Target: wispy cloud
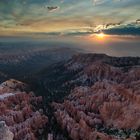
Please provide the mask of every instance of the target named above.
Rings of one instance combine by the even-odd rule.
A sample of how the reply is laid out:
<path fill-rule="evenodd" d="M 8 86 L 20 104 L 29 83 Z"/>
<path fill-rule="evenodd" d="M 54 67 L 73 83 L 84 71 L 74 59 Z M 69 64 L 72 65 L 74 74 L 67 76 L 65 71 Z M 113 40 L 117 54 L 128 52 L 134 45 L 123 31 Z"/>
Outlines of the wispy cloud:
<path fill-rule="evenodd" d="M 59 9 L 61 7 L 57 6 L 47 6 L 47 8 L 49 12 L 53 12 Z"/>
<path fill-rule="evenodd" d="M 82 0 L 38 0 L 0 0 L 0 26 L 1 26 L 0 30 L 6 30 L 6 32 L 16 31 L 19 32 L 40 32 L 49 33 L 60 32 L 61 34 L 78 35 L 85 35 L 91 33 L 95 33 L 99 31 L 105 31 L 109 33 L 113 30 L 122 30 L 122 26 L 128 26 L 133 21 L 137 26 L 140 22 L 140 15 L 139 11 L 140 7 L 140 1 L 138 0 L 86 0 L 88 1 Z M 135 28 L 135 24 L 133 28 Z M 130 30 L 129 33 L 130 35 Z"/>

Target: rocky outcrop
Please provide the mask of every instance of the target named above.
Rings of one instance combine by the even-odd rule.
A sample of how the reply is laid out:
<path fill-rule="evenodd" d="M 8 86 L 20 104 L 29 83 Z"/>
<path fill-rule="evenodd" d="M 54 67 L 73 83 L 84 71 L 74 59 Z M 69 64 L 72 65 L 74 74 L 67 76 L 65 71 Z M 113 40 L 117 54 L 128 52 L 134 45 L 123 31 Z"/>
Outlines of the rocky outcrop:
<path fill-rule="evenodd" d="M 9 129 L 6 125 L 4 121 L 1 121 L 0 124 L 0 140 L 13 140 L 14 135 Z"/>
<path fill-rule="evenodd" d="M 72 80 L 67 82 L 67 84 L 75 84 L 74 88 L 69 96 L 65 98 L 64 103 L 52 103 L 52 105 L 55 110 L 55 116 L 62 129 L 67 131 L 70 137 L 74 140 L 95 140 L 99 139 L 104 140 L 135 140 L 139 138 L 140 132 L 139 130 L 140 126 L 140 69 L 139 65 L 140 63 L 139 58 L 117 58 L 109 57 L 105 55 L 92 55 L 77 55 L 66 64 L 65 65 L 68 71 L 76 72 L 77 76 Z"/>
<path fill-rule="evenodd" d="M 48 103 L 53 100 L 57 100 L 57 102 L 53 102 L 50 107 L 49 104 L 46 109 L 49 116 L 44 115 L 44 111 L 42 108 L 42 97 L 35 97 L 34 93 L 27 90 L 27 85 L 21 82 L 12 79 L 5 82 L 0 85 L 0 121 L 4 121 L 9 133 L 14 135 L 14 140 L 35 140 L 39 139 L 58 140 L 68 140 L 70 136 L 70 140 L 139 140 L 140 136 L 139 127 L 140 129 L 140 58 L 133 58 L 129 57 L 125 58 L 110 57 L 103 54 L 80 54 L 73 57 L 71 60 L 64 64 L 57 64 L 45 70 L 40 74 L 36 75 L 36 79 L 32 79 L 33 83 L 39 82 L 39 84 L 35 84 L 35 89 L 41 91 L 37 94 L 47 95 L 46 99 Z M 46 136 L 42 139 L 43 134 L 44 127 Z M 2 133 L 1 138 L 8 134 Z M 59 102 L 58 99 L 65 99 Z M 43 88 L 44 93 L 41 92 Z"/>
<path fill-rule="evenodd" d="M 24 139 L 34 140 L 38 139 L 38 136 L 42 135 L 43 130 L 45 127 L 48 121 L 48 120 L 47 116 L 43 115 L 43 110 L 41 109 L 42 105 L 42 97 L 35 97 L 33 92 L 26 93 L 24 90 L 26 86 L 24 83 L 12 79 L 5 82 L 0 85 L 0 121 L 4 121 L 7 126 L 9 130 L 9 133 L 7 133 L 7 130 L 5 133 L 1 133 L 0 136 L 5 137 L 5 138 L 9 136 L 11 131 L 14 136 L 13 140 L 26 140 Z M 2 139 L 5 140 L 10 140 L 8 139 Z"/>
<path fill-rule="evenodd" d="M 7 92 L 11 92 L 14 91 L 12 92 L 19 91 L 25 91 L 29 88 L 28 87 L 25 83 L 18 81 L 14 79 L 9 79 L 11 80 L 8 80 L 0 84 L 0 94 L 2 94 Z"/>
<path fill-rule="evenodd" d="M 109 84 L 104 81 L 103 82 L 99 82 L 89 88 L 77 87 L 67 98 L 64 102 L 65 103 L 59 104 L 53 103 L 53 107 L 56 109 L 55 115 L 62 128 L 67 130 L 70 136 L 73 140 L 86 140 L 84 139 L 90 140 L 90 135 L 92 140 L 94 139 L 91 135 L 97 136 L 101 139 L 105 139 L 109 140 L 114 139 L 126 139 L 127 137 L 131 138 L 135 137 L 136 139 L 136 135 L 138 132 L 139 134 L 138 129 L 140 126 L 140 107 L 139 96 L 135 95 L 129 90 L 119 86 L 115 84 Z M 81 123 L 83 124 L 81 127 Z M 138 131 L 133 131 L 136 130 Z M 121 138 L 116 138 L 119 137 Z M 96 140 L 96 136 L 95 139 Z"/>

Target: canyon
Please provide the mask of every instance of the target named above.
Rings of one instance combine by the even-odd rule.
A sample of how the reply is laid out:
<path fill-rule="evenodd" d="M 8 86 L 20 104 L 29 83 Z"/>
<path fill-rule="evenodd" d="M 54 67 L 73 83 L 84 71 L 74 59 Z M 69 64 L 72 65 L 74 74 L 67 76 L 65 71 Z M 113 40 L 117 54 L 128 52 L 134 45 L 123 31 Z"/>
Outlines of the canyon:
<path fill-rule="evenodd" d="M 102 54 L 84 54 L 80 53 L 75 55 L 67 61 L 58 62 L 46 67 L 32 75 L 21 78 L 16 78 L 21 81 L 19 81 L 12 79 L 2 82 L 0 86 L 0 132 L 6 132 L 4 133 L 0 133 L 0 138 L 3 140 L 8 140 L 5 138 L 9 136 L 14 140 L 92 140 L 140 140 L 140 57 L 113 57 Z M 1 73 L 2 77 L 3 73 Z"/>

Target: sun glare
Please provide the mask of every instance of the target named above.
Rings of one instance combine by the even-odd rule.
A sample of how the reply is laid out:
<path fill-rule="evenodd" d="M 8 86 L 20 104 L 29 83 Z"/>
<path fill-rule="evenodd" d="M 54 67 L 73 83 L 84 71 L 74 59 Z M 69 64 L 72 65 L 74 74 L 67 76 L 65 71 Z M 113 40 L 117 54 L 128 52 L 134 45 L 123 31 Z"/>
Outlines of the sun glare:
<path fill-rule="evenodd" d="M 108 40 L 109 36 L 103 33 L 103 32 L 99 32 L 101 33 L 95 34 L 90 35 L 88 39 L 90 39 L 92 41 L 101 42 L 102 43 Z"/>
<path fill-rule="evenodd" d="M 105 34 L 104 33 L 100 33 L 96 35 L 99 39 L 103 39 L 105 36 Z"/>

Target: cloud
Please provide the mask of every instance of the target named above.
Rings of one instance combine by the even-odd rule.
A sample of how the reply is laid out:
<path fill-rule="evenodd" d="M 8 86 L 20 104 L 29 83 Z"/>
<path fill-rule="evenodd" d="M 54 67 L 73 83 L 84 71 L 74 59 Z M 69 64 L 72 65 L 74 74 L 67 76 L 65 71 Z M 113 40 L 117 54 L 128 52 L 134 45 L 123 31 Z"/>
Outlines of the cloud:
<path fill-rule="evenodd" d="M 136 25 L 140 25 L 139 12 L 138 13 L 139 8 L 138 4 L 139 0 L 131 1 L 133 0 L 121 0 L 123 2 L 116 2 L 120 0 L 92 0 L 87 1 L 83 0 L 0 0 L 0 25 L 3 26 L 3 30 L 11 30 L 19 32 L 19 31 L 23 32 L 63 32 L 67 30 L 69 35 L 84 35 L 90 33 L 95 33 L 99 31 L 103 31 L 111 33 L 120 31 L 123 28 L 122 25 L 130 23 L 133 21 Z M 96 6 L 93 7 L 92 2 L 95 3 Z M 75 31 L 68 31 L 68 30 L 74 30 Z"/>
<path fill-rule="evenodd" d="M 59 9 L 61 7 L 55 6 L 47 6 L 47 8 L 49 12 L 53 12 Z"/>
<path fill-rule="evenodd" d="M 102 4 L 107 0 L 92 0 L 93 5 L 98 5 Z"/>
<path fill-rule="evenodd" d="M 27 32 L 24 32 L 19 35 L 31 36 L 44 37 L 79 37 L 88 36 L 92 34 L 93 34 L 93 33 L 89 31 L 84 31 L 76 30 L 72 29 L 74 30 L 69 30 L 61 32 L 58 31 L 58 32 L 53 31 L 55 32 L 29 32 L 31 33 Z"/>
<path fill-rule="evenodd" d="M 116 27 L 108 29 L 102 30 L 105 34 L 116 35 L 129 35 L 140 36 L 140 26 L 132 25 L 126 25 L 124 26 Z"/>
<path fill-rule="evenodd" d="M 105 25 L 106 28 L 110 28 L 115 26 L 119 26 L 123 23 L 121 22 L 117 23 L 109 23 Z"/>
<path fill-rule="evenodd" d="M 140 19 L 137 19 L 136 22 L 136 24 L 140 24 Z"/>

